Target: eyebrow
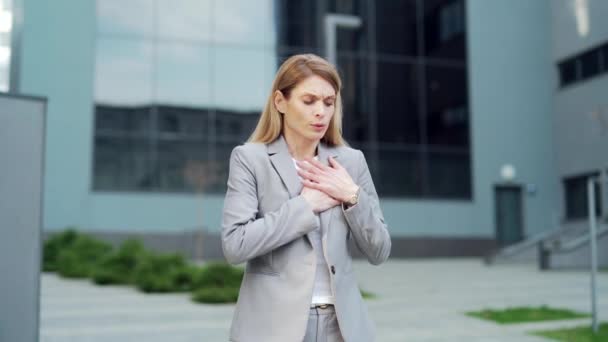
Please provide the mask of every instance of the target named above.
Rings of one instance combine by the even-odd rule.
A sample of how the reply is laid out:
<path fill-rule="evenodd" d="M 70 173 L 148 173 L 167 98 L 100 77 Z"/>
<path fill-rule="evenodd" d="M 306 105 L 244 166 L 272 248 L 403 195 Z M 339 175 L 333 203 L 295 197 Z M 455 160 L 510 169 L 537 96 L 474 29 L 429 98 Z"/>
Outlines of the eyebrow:
<path fill-rule="evenodd" d="M 317 95 L 312 93 L 305 93 L 301 95 L 304 96 L 311 96 L 315 98 L 319 98 L 320 96 Z M 324 99 L 335 99 L 336 95 L 329 95 L 331 96 L 322 97 Z"/>

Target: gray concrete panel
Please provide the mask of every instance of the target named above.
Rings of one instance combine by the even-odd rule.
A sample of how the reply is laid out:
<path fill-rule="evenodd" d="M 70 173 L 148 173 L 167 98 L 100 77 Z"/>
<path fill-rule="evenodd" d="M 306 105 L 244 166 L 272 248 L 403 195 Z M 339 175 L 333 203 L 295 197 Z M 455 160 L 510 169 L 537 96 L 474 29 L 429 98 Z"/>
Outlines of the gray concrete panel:
<path fill-rule="evenodd" d="M 11 96 L 0 94 L 0 276 L 0 341 L 38 341 L 40 264 L 41 256 L 40 240 L 41 234 L 42 196 L 45 136 L 45 119 L 46 101 L 42 99 Z"/>

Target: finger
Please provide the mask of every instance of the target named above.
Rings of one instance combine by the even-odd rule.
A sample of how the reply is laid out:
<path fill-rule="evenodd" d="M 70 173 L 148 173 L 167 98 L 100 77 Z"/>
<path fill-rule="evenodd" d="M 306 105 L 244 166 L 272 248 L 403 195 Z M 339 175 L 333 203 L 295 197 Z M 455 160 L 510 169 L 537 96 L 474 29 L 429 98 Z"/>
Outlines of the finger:
<path fill-rule="evenodd" d="M 323 171 L 325 171 L 329 168 L 327 166 L 320 162 L 312 158 L 308 160 L 312 165 Z"/>
<path fill-rule="evenodd" d="M 304 179 L 302 180 L 303 186 L 310 188 L 322 191 L 321 184 L 314 182 L 308 179 Z"/>
<path fill-rule="evenodd" d="M 320 178 L 319 175 L 314 174 L 310 172 L 305 171 L 300 169 L 301 170 L 297 170 L 298 174 L 304 179 L 313 180 L 311 181 L 319 182 Z"/>
<path fill-rule="evenodd" d="M 330 156 L 329 159 L 328 159 L 331 166 L 336 169 L 342 169 L 341 163 L 340 165 L 334 158 Z"/>

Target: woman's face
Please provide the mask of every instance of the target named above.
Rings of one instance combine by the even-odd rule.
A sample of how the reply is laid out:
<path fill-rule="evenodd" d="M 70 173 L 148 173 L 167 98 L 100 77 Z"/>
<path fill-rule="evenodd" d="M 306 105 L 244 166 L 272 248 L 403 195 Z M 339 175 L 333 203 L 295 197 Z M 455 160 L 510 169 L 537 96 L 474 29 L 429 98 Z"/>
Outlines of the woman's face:
<path fill-rule="evenodd" d="M 283 129 L 285 134 L 317 142 L 322 139 L 334 114 L 335 110 L 336 93 L 332 85 L 320 76 L 315 75 L 307 78 L 302 81 L 293 88 L 287 100 L 279 90 L 275 94 L 275 105 L 279 112 L 283 113 L 284 117 L 284 124 Z"/>

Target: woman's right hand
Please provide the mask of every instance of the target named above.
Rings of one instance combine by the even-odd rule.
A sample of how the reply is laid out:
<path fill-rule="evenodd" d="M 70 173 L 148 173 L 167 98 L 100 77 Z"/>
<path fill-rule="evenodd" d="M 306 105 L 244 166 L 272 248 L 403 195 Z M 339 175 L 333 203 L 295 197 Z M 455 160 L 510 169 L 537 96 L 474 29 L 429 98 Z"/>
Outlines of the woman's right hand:
<path fill-rule="evenodd" d="M 314 213 L 319 213 L 331 208 L 340 204 L 340 202 L 323 192 L 319 190 L 314 189 L 304 186 L 302 189 L 301 194 L 304 198 L 310 205 L 312 208 Z"/>

